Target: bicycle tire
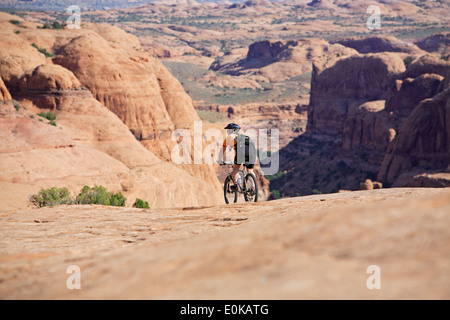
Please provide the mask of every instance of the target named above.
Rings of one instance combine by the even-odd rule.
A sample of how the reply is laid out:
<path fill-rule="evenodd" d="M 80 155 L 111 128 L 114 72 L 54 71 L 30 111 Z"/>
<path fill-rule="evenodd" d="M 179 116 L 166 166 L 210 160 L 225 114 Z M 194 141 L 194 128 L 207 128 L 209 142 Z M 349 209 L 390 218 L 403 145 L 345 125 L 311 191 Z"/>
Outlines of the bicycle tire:
<path fill-rule="evenodd" d="M 231 176 L 227 176 L 224 183 L 224 193 L 225 203 L 228 204 L 231 202 L 229 201 L 233 199 L 232 198 L 231 194 L 235 193 L 234 194 L 234 203 L 236 203 L 238 199 L 238 191 L 230 192 L 228 192 L 231 185 L 233 185 L 233 182 Z M 230 195 L 230 200 L 229 198 Z"/>
<path fill-rule="evenodd" d="M 258 200 L 258 194 L 259 190 L 256 178 L 254 175 L 249 173 L 245 176 L 244 183 L 244 197 L 246 202 L 257 202 Z"/>

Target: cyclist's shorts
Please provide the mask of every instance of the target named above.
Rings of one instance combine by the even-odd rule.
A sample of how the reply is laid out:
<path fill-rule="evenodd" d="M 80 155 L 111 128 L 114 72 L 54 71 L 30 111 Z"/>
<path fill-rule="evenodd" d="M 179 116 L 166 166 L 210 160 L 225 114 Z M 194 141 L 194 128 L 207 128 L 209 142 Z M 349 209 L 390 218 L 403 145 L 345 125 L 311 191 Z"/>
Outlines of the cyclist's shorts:
<path fill-rule="evenodd" d="M 249 154 L 246 154 L 245 157 L 244 161 L 242 161 L 238 162 L 237 155 L 236 155 L 234 159 L 234 163 L 238 165 L 242 165 L 242 164 L 249 169 L 253 169 L 256 161 L 256 156 L 255 159 L 250 159 L 250 158 Z"/>

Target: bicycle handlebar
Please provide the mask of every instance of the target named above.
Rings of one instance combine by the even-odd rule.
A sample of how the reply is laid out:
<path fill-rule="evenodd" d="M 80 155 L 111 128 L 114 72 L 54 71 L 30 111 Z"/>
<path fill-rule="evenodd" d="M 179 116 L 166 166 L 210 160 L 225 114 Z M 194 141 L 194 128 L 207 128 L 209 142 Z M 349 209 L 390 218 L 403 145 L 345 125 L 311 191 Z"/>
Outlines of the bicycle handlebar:
<path fill-rule="evenodd" d="M 229 165 L 234 165 L 234 162 L 223 162 L 217 161 L 218 164 L 222 166 Z"/>

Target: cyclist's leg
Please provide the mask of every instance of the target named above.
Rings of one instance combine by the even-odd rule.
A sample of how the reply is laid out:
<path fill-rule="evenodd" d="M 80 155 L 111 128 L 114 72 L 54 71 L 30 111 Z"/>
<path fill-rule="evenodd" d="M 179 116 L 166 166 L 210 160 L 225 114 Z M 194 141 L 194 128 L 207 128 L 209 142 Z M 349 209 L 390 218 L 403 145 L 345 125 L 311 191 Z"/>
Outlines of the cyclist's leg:
<path fill-rule="evenodd" d="M 252 174 L 256 176 L 254 172 L 254 164 L 246 164 L 247 172 L 250 174 Z"/>
<path fill-rule="evenodd" d="M 239 176 L 239 172 L 241 165 L 239 164 L 235 164 L 233 168 L 232 175 L 234 182 L 235 185 L 237 185 L 238 177 Z"/>
<path fill-rule="evenodd" d="M 254 168 L 256 161 L 256 155 L 251 153 L 250 150 L 246 150 L 245 160 L 245 164 L 243 165 L 247 168 L 247 172 L 256 176 L 254 172 Z"/>

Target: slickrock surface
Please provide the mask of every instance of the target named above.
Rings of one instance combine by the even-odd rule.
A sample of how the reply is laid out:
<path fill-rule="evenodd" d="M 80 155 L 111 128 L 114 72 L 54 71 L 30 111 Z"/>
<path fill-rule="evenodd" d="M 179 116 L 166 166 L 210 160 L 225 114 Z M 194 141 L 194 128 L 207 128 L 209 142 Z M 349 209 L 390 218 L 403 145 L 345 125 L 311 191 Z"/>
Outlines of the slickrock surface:
<path fill-rule="evenodd" d="M 448 230 L 450 206 L 450 189 L 403 188 L 351 192 L 295 198 L 253 204 L 162 210 L 150 210 L 93 206 L 70 206 L 2 212 L 0 218 L 0 298 L 7 299 L 49 298 L 90 299 L 110 298 L 167 299 L 297 299 L 301 298 L 336 299 L 354 298 L 359 299 L 448 299 L 450 295 L 450 278 L 448 270 L 450 255 L 450 234 Z M 81 290 L 69 290 L 65 284 L 69 276 L 66 272 L 69 265 L 78 265 L 81 271 Z M 372 265 L 380 266 L 381 273 L 381 290 L 369 290 L 366 285 L 368 277 L 367 268 Z"/>

